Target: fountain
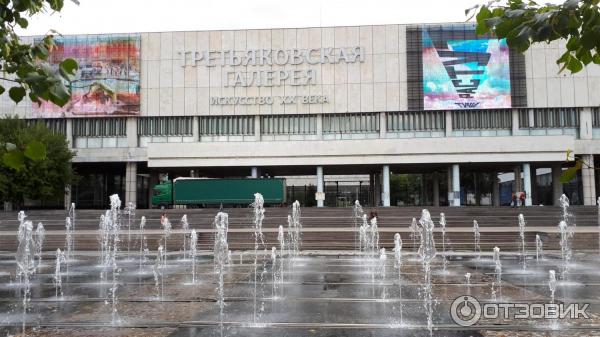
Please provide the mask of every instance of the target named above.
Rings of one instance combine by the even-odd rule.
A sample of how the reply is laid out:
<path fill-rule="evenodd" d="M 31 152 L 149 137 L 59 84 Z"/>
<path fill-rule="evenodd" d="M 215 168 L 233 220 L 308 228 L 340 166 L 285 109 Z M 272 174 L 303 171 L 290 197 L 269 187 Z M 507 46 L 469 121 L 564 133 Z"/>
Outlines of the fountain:
<path fill-rule="evenodd" d="M 187 259 L 187 243 L 189 231 L 189 223 L 187 218 L 187 214 L 184 214 L 181 219 L 180 221 L 183 232 L 183 259 Z"/>
<path fill-rule="evenodd" d="M 35 257 L 37 260 L 37 268 L 41 267 L 43 245 L 45 237 L 45 230 L 43 225 L 40 221 L 37 226 L 35 233 Z"/>
<path fill-rule="evenodd" d="M 32 231 L 33 231 L 33 225 L 31 221 L 25 221 L 26 215 L 22 210 L 18 216 L 20 223 L 18 233 L 18 246 L 16 255 L 17 273 L 19 280 L 19 286 L 22 291 L 22 300 L 23 312 L 22 325 L 23 335 L 25 335 L 26 321 L 26 316 L 31 293 L 31 284 L 30 280 L 35 271 L 35 263 L 34 256 L 35 250 Z"/>
<path fill-rule="evenodd" d="M 58 300 L 60 294 L 61 299 L 63 297 L 62 278 L 62 273 L 61 266 L 62 264 L 67 262 L 65 254 L 58 248 L 56 252 L 55 272 L 53 278 L 53 282 L 55 286 L 55 296 Z"/>
<path fill-rule="evenodd" d="M 420 242 L 420 240 L 419 236 L 421 235 L 419 225 L 418 227 L 416 218 L 413 217 L 412 220 L 410 227 L 411 232 L 410 236 L 413 242 L 413 249 L 416 250 L 417 244 L 416 246 L 417 238 Z"/>
<path fill-rule="evenodd" d="M 549 281 L 548 283 L 551 294 L 551 303 L 554 303 L 555 299 L 555 293 L 557 282 L 555 272 L 555 270 L 549 270 Z"/>
<path fill-rule="evenodd" d="M 445 245 L 446 239 L 445 240 L 446 232 L 446 222 L 445 215 L 444 213 L 440 213 L 440 221 L 439 221 L 441 229 L 442 237 L 442 254 L 443 272 L 445 273 L 447 268 L 447 264 L 446 249 Z"/>
<path fill-rule="evenodd" d="M 493 254 L 493 258 L 495 269 L 495 281 L 492 282 L 492 289 L 491 291 L 492 301 L 496 301 L 499 296 L 501 300 L 501 291 L 502 281 L 501 277 L 502 271 L 502 266 L 500 258 L 500 247 L 494 247 Z"/>
<path fill-rule="evenodd" d="M 378 271 L 380 279 L 381 278 L 383 286 L 382 285 L 381 298 L 383 300 L 385 300 L 387 296 L 387 293 L 385 285 L 383 282 L 386 278 L 387 256 L 385 248 L 381 248 L 380 250 L 379 259 L 379 266 Z"/>
<path fill-rule="evenodd" d="M 127 238 L 127 258 L 130 259 L 131 234 L 131 227 L 132 221 L 136 220 L 135 219 L 135 215 L 136 205 L 131 202 L 128 202 L 126 207 L 125 207 L 123 211 L 124 213 L 127 217 L 127 227 L 128 231 Z"/>
<path fill-rule="evenodd" d="M 302 226 L 300 222 L 300 203 L 297 201 L 295 201 L 292 206 L 292 212 L 291 216 L 288 216 L 288 223 L 289 249 L 292 256 L 295 257 L 299 255 L 301 244 L 301 236 Z"/>
<path fill-rule="evenodd" d="M 526 256 L 525 235 L 525 227 L 526 223 L 523 214 L 519 214 L 518 217 L 519 234 L 520 242 L 522 267 L 524 271 L 526 268 Z"/>
<path fill-rule="evenodd" d="M 197 246 L 197 242 L 198 238 L 195 229 L 192 229 L 190 236 L 190 255 L 192 270 L 192 283 L 195 283 L 196 281 L 195 277 L 196 273 L 195 271 L 196 265 Z"/>
<path fill-rule="evenodd" d="M 354 242 L 355 249 L 360 251 L 359 243 L 358 238 L 358 231 L 359 227 L 362 223 L 364 214 L 363 208 L 358 200 L 356 200 L 354 204 L 353 211 L 353 223 L 354 227 L 353 227 L 355 235 L 354 234 L 354 238 L 355 244 Z"/>
<path fill-rule="evenodd" d="M 464 276 L 465 276 L 465 284 L 467 291 L 468 294 L 470 294 L 471 280 L 470 282 L 471 277 L 471 273 L 467 272 Z"/>
<path fill-rule="evenodd" d="M 158 298 L 161 302 L 164 298 L 164 262 L 163 264 L 164 254 L 162 245 L 159 245 L 157 251 L 155 263 L 152 269 L 155 285 L 156 298 Z"/>
<path fill-rule="evenodd" d="M 65 221 L 65 227 L 66 231 L 65 232 L 66 238 L 65 240 L 66 252 L 65 256 L 66 260 L 66 272 L 67 278 L 68 280 L 69 274 L 69 263 L 72 259 L 71 255 L 72 253 L 73 239 L 73 229 L 70 217 L 67 217 Z"/>
<path fill-rule="evenodd" d="M 118 258 L 120 238 L 121 223 L 122 223 L 120 206 L 121 208 L 121 201 L 118 196 L 115 194 L 110 196 L 110 202 L 111 208 L 105 219 L 107 223 L 106 227 L 109 234 L 106 248 L 107 250 L 107 259 L 104 266 L 104 273 L 107 273 L 109 267 L 110 269 L 112 280 L 111 286 L 109 290 L 110 294 L 109 298 L 104 302 L 111 305 L 111 309 L 112 325 L 117 324 L 119 321 L 117 308 L 118 300 L 117 293 L 119 285 L 118 280 L 119 269 L 118 268 Z"/>
<path fill-rule="evenodd" d="M 280 271 L 278 266 L 277 251 L 276 247 L 272 247 L 271 252 L 271 264 L 272 266 L 271 270 L 272 276 L 272 299 L 274 299 L 278 298 L 277 293 L 278 295 L 278 289 Z M 282 261 L 278 264 L 280 264 L 284 261 Z"/>
<path fill-rule="evenodd" d="M 277 239 L 279 244 L 280 250 L 280 256 L 283 257 L 284 253 L 284 251 L 286 248 L 285 236 L 284 229 L 282 225 L 279 225 L 278 230 L 278 234 Z"/>
<path fill-rule="evenodd" d="M 282 225 L 279 225 L 278 229 L 278 233 L 277 240 L 278 240 L 280 249 L 279 250 L 281 269 L 280 281 L 283 285 L 284 279 L 284 260 L 283 260 L 285 252 L 286 246 L 284 229 Z"/>
<path fill-rule="evenodd" d="M 217 296 L 217 303 L 219 307 L 219 324 L 221 331 L 221 336 L 223 329 L 223 317 L 225 304 L 224 293 L 224 279 L 225 267 L 227 266 L 228 252 L 227 232 L 228 232 L 228 213 L 219 212 L 215 217 L 214 222 L 214 226 L 216 231 L 214 245 L 214 267 L 218 278 L 217 283 L 218 284 L 216 298 Z"/>
<path fill-rule="evenodd" d="M 398 277 L 398 286 L 399 294 L 398 298 L 399 312 L 400 319 L 399 324 L 403 325 L 403 318 L 402 295 L 402 271 L 401 273 L 402 265 L 402 240 L 400 234 L 396 233 L 394 236 L 394 251 L 395 263 L 394 267 L 397 269 Z"/>
<path fill-rule="evenodd" d="M 71 220 L 72 226 L 73 235 L 75 233 L 76 223 L 76 205 L 75 203 L 71 203 L 68 212 L 68 216 Z M 72 244 L 72 253 L 76 252 L 75 251 L 75 241 L 73 241 Z"/>
<path fill-rule="evenodd" d="M 99 263 L 103 266 L 105 263 L 107 257 L 108 247 L 109 234 L 108 227 L 108 218 L 110 215 L 110 211 L 106 211 L 106 213 L 100 216 L 99 227 L 99 239 L 101 252 L 100 253 L 100 259 Z M 104 280 L 104 273 L 101 273 L 101 280 L 105 281 Z"/>
<path fill-rule="evenodd" d="M 146 260 L 146 256 L 148 251 L 145 233 L 143 232 L 145 231 L 146 217 L 142 216 L 140 221 L 139 230 L 139 244 L 140 248 L 139 255 L 139 270 L 140 274 L 142 273 L 143 265 L 143 264 Z"/>
<path fill-rule="evenodd" d="M 477 259 L 480 259 L 481 255 L 480 242 L 480 235 L 479 226 L 477 220 L 473 220 L 473 224 L 474 244 L 474 251 L 477 255 Z"/>
<path fill-rule="evenodd" d="M 430 335 L 432 335 L 433 323 L 432 319 L 433 313 L 432 283 L 431 280 L 431 264 L 437 253 L 434 240 L 434 224 L 428 210 L 424 209 L 421 216 L 419 223 L 421 227 L 420 244 L 418 255 L 420 256 L 423 268 L 424 280 L 422 290 L 425 312 L 427 316 L 427 325 Z"/>
<path fill-rule="evenodd" d="M 366 257 L 374 258 L 379 251 L 379 233 L 377 223 L 377 219 L 378 218 L 374 217 L 370 220 L 370 224 L 367 218 L 366 213 L 363 217 L 363 224 L 359 227 L 360 246 L 360 250 Z"/>
<path fill-rule="evenodd" d="M 167 256 L 168 252 L 167 245 L 167 241 L 171 234 L 172 228 L 172 226 L 169 220 L 165 215 L 161 220 L 161 224 L 163 228 L 163 242 L 164 240 L 163 252 L 164 256 L 163 260 L 163 264 L 166 268 L 167 260 Z"/>
<path fill-rule="evenodd" d="M 260 248 L 266 250 L 264 240 L 264 236 L 262 232 L 262 226 L 264 218 L 264 201 L 263 197 L 260 193 L 256 193 L 254 203 L 252 204 L 254 219 L 253 218 L 254 241 L 254 261 L 253 265 L 254 269 L 253 273 L 254 277 L 254 283 L 253 321 L 255 325 L 258 322 L 260 314 L 264 309 L 264 303 L 261 303 L 261 308 L 257 308 L 258 284 L 260 281 L 261 292 L 263 292 L 263 278 L 265 269 L 265 259 L 266 251 L 263 254 L 263 262 L 262 271 L 259 280 L 258 271 L 258 253 Z"/>
<path fill-rule="evenodd" d="M 542 260 L 543 258 L 543 243 L 539 235 L 540 234 L 536 234 L 536 262 L 538 262 L 541 256 Z"/>

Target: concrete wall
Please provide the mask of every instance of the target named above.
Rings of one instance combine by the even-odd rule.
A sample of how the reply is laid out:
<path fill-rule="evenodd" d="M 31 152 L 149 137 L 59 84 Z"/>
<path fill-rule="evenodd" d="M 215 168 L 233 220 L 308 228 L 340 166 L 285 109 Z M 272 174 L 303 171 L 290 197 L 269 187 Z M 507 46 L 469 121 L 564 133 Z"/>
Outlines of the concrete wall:
<path fill-rule="evenodd" d="M 216 31 L 141 33 L 141 116 L 173 116 L 251 114 L 306 114 L 354 112 L 407 110 L 406 58 L 406 25 L 368 26 Z M 575 75 L 564 72 L 559 75 L 556 60 L 565 49 L 564 41 L 547 44 L 536 44 L 526 54 L 526 72 L 529 107 L 583 107 L 600 105 L 600 95 L 594 94 L 600 91 L 600 66 L 591 63 L 584 71 Z M 179 52 L 185 50 L 235 50 L 239 52 L 251 49 L 334 48 L 362 46 L 366 54 L 364 62 L 331 64 L 268 66 L 207 67 L 202 65 L 182 67 Z M 305 69 L 309 68 L 317 70 L 317 84 L 308 86 L 252 87 L 223 87 L 223 79 L 227 71 L 295 69 Z M 278 95 L 326 95 L 331 99 L 329 104 L 312 104 L 232 106 L 210 106 L 209 96 L 273 96 Z M 16 107 L 5 94 L 0 96 L 0 114 L 18 114 L 27 118 L 32 118 L 30 101 L 25 100 Z M 5 88 L 10 88 L 10 82 L 0 81 Z M 32 37 L 25 37 L 24 41 L 31 41 Z"/>

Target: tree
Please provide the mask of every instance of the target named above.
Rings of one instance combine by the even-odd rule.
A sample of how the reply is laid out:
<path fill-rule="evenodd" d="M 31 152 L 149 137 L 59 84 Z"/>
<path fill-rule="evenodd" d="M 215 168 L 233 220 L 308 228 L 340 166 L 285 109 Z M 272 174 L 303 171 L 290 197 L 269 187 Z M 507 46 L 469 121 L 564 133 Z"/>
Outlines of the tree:
<path fill-rule="evenodd" d="M 550 42 L 562 39 L 566 40 L 567 51 L 561 55 L 557 62 L 561 67 L 561 72 L 566 69 L 575 74 L 591 63 L 600 64 L 600 9 L 598 5 L 600 0 L 567 0 L 560 4 L 546 4 L 540 5 L 534 1 L 512 0 L 505 1 L 497 0 L 491 0 L 486 4 L 478 5 L 465 11 L 467 15 L 475 16 L 477 23 L 476 32 L 481 35 L 490 33 L 495 35 L 499 38 L 506 38 L 508 45 L 521 52 L 526 51 L 533 43 Z"/>
<path fill-rule="evenodd" d="M 0 155 L 4 157 L 8 154 L 12 155 L 21 156 L 20 160 L 21 164 L 17 169 L 4 164 L 0 164 L 0 200 L 10 201 L 16 204 L 22 204 L 25 198 L 34 200 L 51 198 L 64 195 L 65 187 L 73 182 L 75 177 L 71 164 L 74 153 L 69 149 L 67 141 L 63 134 L 55 134 L 41 122 L 30 124 L 25 120 L 14 117 L 8 117 L 0 120 L 0 143 L 13 145 L 16 149 L 9 151 L 6 147 L 0 147 Z"/>
<path fill-rule="evenodd" d="M 38 102 L 42 100 L 49 101 L 62 107 L 69 101 L 71 94 L 70 87 L 64 84 L 73 80 L 78 70 L 78 66 L 75 60 L 69 58 L 62 61 L 57 69 L 54 69 L 46 62 L 51 51 L 55 46 L 54 39 L 55 32 L 40 39 L 32 45 L 22 43 L 14 29 L 18 26 L 24 29 L 29 25 L 26 16 L 31 16 L 48 10 L 59 11 L 63 8 L 63 0 L 0 0 L 0 58 L 0 69 L 3 73 L 2 79 L 12 84 L 7 93 L 13 101 L 18 104 L 27 94 L 32 102 Z M 0 86 L 0 95 L 8 89 Z"/>

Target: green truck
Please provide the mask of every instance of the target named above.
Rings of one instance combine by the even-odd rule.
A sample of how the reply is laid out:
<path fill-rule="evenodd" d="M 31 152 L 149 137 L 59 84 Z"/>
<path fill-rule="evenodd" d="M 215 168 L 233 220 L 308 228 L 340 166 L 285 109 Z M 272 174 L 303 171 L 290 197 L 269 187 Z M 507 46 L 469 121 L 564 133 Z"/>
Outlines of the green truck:
<path fill-rule="evenodd" d="M 179 178 L 177 178 L 172 181 L 166 181 L 154 186 L 152 198 L 152 206 L 160 208 L 168 208 L 174 205 L 186 205 L 194 207 L 204 207 L 212 205 L 225 205 L 229 206 L 244 205 L 248 205 L 254 202 L 254 193 L 262 193 L 265 204 L 282 204 L 286 201 L 285 196 L 286 188 L 285 179 L 276 178 L 272 179 L 252 179 L 248 178 L 232 179 Z"/>

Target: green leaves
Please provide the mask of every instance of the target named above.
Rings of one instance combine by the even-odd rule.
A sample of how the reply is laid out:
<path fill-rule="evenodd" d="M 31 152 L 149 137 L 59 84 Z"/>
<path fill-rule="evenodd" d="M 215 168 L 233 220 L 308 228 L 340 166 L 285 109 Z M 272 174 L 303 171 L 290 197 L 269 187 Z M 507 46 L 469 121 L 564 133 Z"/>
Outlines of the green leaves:
<path fill-rule="evenodd" d="M 17 104 L 22 100 L 26 93 L 25 89 L 22 87 L 11 87 L 9 90 L 9 97 Z"/>
<path fill-rule="evenodd" d="M 36 199 L 49 198 L 62 195 L 64 191 L 65 185 L 72 183 L 74 178 L 71 162 L 74 154 L 68 147 L 68 143 L 64 135 L 55 133 L 43 123 L 39 122 L 34 124 L 15 117 L 0 118 L 0 199 L 19 203 L 25 198 L 36 200 Z"/>
<path fill-rule="evenodd" d="M 535 1 L 509 0 L 503 2 L 492 0 L 486 5 L 475 6 L 468 11 L 477 10 L 475 17 L 477 22 L 476 33 L 482 35 L 493 32 L 499 38 L 506 38 L 509 46 L 521 52 L 528 50 L 531 44 L 543 42 L 549 43 L 561 39 L 567 40 L 567 51 L 557 61 L 561 72 L 567 69 L 573 74 L 582 71 L 585 66 L 591 63 L 600 64 L 600 9 L 598 5 L 600 0 L 566 0 L 561 4 L 552 4 L 538 5 Z"/>
<path fill-rule="evenodd" d="M 25 149 L 24 156 L 34 161 L 40 161 L 46 159 L 46 146 L 39 141 L 36 140 L 32 140 L 32 141 L 28 143 Z"/>
<path fill-rule="evenodd" d="M 77 74 L 78 66 L 77 62 L 73 59 L 71 58 L 67 58 L 60 63 L 59 68 L 60 74 L 64 77 L 69 79 L 72 81 Z"/>
<path fill-rule="evenodd" d="M 575 166 L 571 167 L 564 171 L 563 172 L 560 177 L 560 182 L 564 184 L 569 182 L 573 180 L 576 176 L 578 171 L 581 170 L 582 166 L 582 162 L 581 161 L 577 161 Z"/>
<path fill-rule="evenodd" d="M 20 171 L 21 170 L 25 167 L 24 160 L 24 154 L 19 151 L 16 150 L 5 153 L 2 158 L 4 165 L 16 171 Z"/>

